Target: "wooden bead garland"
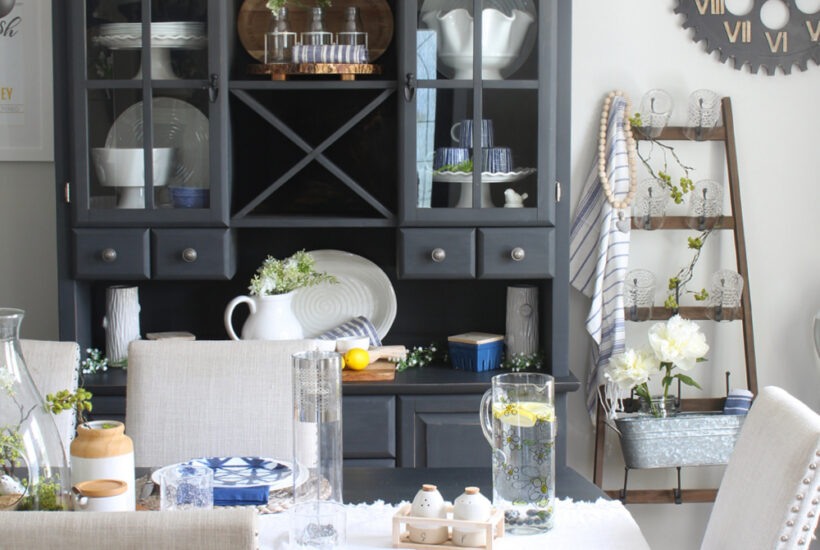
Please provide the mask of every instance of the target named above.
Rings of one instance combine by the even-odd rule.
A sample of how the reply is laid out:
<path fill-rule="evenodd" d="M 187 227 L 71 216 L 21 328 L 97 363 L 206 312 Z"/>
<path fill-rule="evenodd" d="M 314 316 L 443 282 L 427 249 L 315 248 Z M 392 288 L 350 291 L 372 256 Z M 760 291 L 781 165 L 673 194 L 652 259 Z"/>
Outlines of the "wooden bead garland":
<path fill-rule="evenodd" d="M 598 152 L 598 169 L 599 177 L 606 199 L 614 209 L 625 209 L 635 197 L 637 185 L 637 169 L 635 158 L 637 148 L 629 120 L 631 113 L 632 101 L 622 92 L 619 90 L 610 92 L 604 102 L 601 119 Z M 609 111 L 611 103 L 616 96 L 620 96 L 626 98 L 626 105 L 624 113 L 624 129 L 627 142 L 627 154 L 630 182 L 627 197 L 622 201 L 617 201 L 608 179 L 607 174 L 606 143 Z"/>

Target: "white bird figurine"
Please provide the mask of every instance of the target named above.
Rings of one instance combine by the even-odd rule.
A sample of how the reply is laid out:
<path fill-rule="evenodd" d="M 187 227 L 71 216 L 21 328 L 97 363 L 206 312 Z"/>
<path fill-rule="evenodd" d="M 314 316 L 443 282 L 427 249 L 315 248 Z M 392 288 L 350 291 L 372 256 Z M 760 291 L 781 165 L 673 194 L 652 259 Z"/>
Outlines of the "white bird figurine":
<path fill-rule="evenodd" d="M 520 195 L 511 188 L 509 188 L 504 191 L 505 201 L 504 208 L 522 208 L 524 205 L 524 201 L 528 196 L 527 192 Z"/>

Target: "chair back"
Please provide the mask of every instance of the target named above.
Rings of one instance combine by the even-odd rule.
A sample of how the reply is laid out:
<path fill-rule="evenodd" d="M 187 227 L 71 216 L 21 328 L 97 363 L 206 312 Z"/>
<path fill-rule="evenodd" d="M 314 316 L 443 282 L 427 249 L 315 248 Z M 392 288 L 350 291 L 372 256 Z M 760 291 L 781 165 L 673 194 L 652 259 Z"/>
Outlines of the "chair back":
<path fill-rule="evenodd" d="M 763 389 L 753 403 L 723 477 L 700 550 L 763 549 L 807 549 L 811 544 L 812 534 L 817 527 L 820 505 L 820 415 L 782 389 L 770 386 Z"/>
<path fill-rule="evenodd" d="M 21 339 L 20 344 L 23 358 L 37 388 L 45 401 L 45 395 L 57 393 L 62 390 L 76 391 L 78 384 L 80 353 L 78 344 L 74 342 L 65 342 Z M 68 411 L 64 411 L 55 417 L 56 422 L 65 451 L 68 458 L 70 444 L 74 437 L 75 431 L 75 415 Z"/>
<path fill-rule="evenodd" d="M 198 457 L 219 456 L 260 456 L 290 460 L 292 456 L 292 353 L 314 349 L 315 341 L 297 340 L 293 341 L 134 341 L 129 348 L 126 408 L 126 433 L 133 439 L 136 467 L 162 466 Z"/>
<path fill-rule="evenodd" d="M 108 550 L 114 548 L 118 550 L 172 549 L 177 550 L 253 550 L 257 548 L 257 515 L 254 509 L 220 509 L 174 513 L 129 512 L 0 512 L 0 523 L 3 527 L 2 550 L 52 550 L 56 548 L 92 550 Z"/>

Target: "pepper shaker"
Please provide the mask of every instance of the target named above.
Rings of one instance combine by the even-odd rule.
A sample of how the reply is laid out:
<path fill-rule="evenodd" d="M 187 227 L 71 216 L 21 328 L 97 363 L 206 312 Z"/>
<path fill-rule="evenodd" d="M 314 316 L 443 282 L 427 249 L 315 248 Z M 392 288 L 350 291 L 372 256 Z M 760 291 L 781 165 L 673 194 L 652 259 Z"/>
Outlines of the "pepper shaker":
<path fill-rule="evenodd" d="M 453 519 L 480 522 L 485 522 L 489 519 L 491 512 L 491 502 L 481 494 L 478 487 L 466 487 L 464 493 L 454 501 Z M 479 528 L 457 528 L 453 527 L 453 544 L 460 546 L 478 547 L 486 545 L 486 530 Z"/>

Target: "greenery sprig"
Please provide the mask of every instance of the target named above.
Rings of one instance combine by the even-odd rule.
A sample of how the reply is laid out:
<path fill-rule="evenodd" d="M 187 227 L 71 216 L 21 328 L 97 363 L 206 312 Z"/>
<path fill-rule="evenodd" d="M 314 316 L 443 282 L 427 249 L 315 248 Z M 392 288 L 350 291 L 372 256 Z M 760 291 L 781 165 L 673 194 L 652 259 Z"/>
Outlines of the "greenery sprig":
<path fill-rule="evenodd" d="M 695 301 L 704 301 L 708 299 L 709 295 L 708 291 L 704 288 L 697 292 L 686 290 L 686 285 L 692 280 L 695 267 L 700 257 L 703 246 L 708 238 L 711 234 L 714 228 L 710 228 L 702 232 L 696 237 L 687 237 L 688 249 L 695 251 L 689 264 L 681 268 L 676 275 L 670 278 L 668 282 L 668 289 L 670 292 L 663 306 L 669 309 L 675 309 L 679 308 L 679 302 L 680 294 L 685 292 L 693 295 Z"/>
<path fill-rule="evenodd" d="M 73 393 L 68 390 L 62 390 L 54 394 L 46 394 L 46 401 L 49 409 L 55 416 L 65 411 L 73 410 L 76 414 L 77 424 L 83 424 L 86 422 L 85 413 L 93 411 L 91 402 L 92 394 L 84 388 L 79 388 Z"/>
<path fill-rule="evenodd" d="M 306 7 L 306 4 L 305 4 L 299 0 L 268 0 L 266 4 L 267 9 L 274 13 L 278 12 L 281 8 L 286 6 L 291 3 L 297 6 L 302 7 Z M 315 3 L 319 7 L 327 7 L 331 5 L 331 0 L 316 0 Z"/>
<path fill-rule="evenodd" d="M 420 346 L 414 347 L 407 352 L 405 359 L 400 360 L 397 364 L 396 371 L 400 372 L 409 368 L 422 368 L 434 362 L 440 362 L 445 363 L 449 361 L 448 354 L 445 347 L 432 342 L 429 346 L 425 347 Z"/>
<path fill-rule="evenodd" d="M 438 174 L 444 172 L 462 172 L 469 173 L 473 171 L 473 162 L 472 158 L 457 164 L 451 164 L 445 165 L 434 171 L 434 174 Z"/>
<path fill-rule="evenodd" d="M 525 354 L 521 353 L 517 354 L 512 354 L 504 359 L 501 364 L 502 369 L 512 370 L 514 372 L 530 369 L 539 370 L 543 367 L 544 361 L 544 355 L 537 352 L 532 354 Z"/>
<path fill-rule="evenodd" d="M 690 173 L 694 168 L 683 163 L 677 154 L 674 147 L 659 141 L 653 137 L 651 137 L 644 133 L 645 138 L 652 146 L 646 156 L 642 155 L 639 144 L 636 150 L 638 156 L 653 178 L 661 181 L 663 185 L 669 190 L 670 196 L 677 205 L 683 202 L 684 195 L 694 189 L 694 185 L 690 177 Z M 684 176 L 680 177 L 678 185 L 673 184 L 669 174 L 668 159 L 668 155 L 671 156 L 679 167 L 684 172 Z M 655 145 L 661 149 L 663 156 L 663 170 L 655 171 L 649 162 L 650 161 Z M 629 120 L 633 128 L 640 130 L 642 123 L 640 113 L 635 113 Z"/>
<path fill-rule="evenodd" d="M 86 350 L 87 358 L 81 362 L 81 370 L 82 374 L 92 374 L 100 372 L 107 372 L 109 365 L 109 361 L 102 351 L 96 348 L 87 348 Z"/>
<path fill-rule="evenodd" d="M 249 289 L 251 296 L 265 296 L 286 294 L 297 289 L 314 286 L 324 282 L 335 284 L 339 282 L 333 275 L 317 272 L 315 268 L 315 259 L 308 253 L 302 250 L 289 257 L 281 260 L 268 256 L 257 270 L 250 283 Z"/>

